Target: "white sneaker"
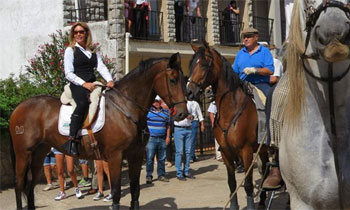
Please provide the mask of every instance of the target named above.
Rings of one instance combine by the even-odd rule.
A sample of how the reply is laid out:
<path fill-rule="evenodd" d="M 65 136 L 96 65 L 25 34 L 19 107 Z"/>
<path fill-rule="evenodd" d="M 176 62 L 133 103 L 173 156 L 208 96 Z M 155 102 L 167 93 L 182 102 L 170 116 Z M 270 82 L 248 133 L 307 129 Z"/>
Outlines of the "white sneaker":
<path fill-rule="evenodd" d="M 42 190 L 44 191 L 48 191 L 54 188 L 53 184 L 47 184 L 47 186 Z"/>
<path fill-rule="evenodd" d="M 109 194 L 105 199 L 104 197 L 104 202 L 109 202 L 113 201 L 112 194 Z"/>
<path fill-rule="evenodd" d="M 76 189 L 75 187 L 75 192 L 76 196 L 78 199 L 82 198 L 83 195 L 82 194 L 78 186 Z"/>
<path fill-rule="evenodd" d="M 56 199 L 54 200 L 59 201 L 66 198 L 66 194 L 60 191 L 57 197 L 54 198 Z"/>
<path fill-rule="evenodd" d="M 104 194 L 102 192 L 98 191 L 98 192 L 93 198 L 93 200 L 97 201 L 103 198 L 104 196 Z"/>

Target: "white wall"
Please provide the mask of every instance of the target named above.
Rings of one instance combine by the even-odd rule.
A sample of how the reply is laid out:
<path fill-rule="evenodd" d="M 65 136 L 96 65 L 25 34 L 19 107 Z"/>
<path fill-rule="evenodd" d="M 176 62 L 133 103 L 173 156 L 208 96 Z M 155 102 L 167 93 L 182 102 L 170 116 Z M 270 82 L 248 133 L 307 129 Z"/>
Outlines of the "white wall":
<path fill-rule="evenodd" d="M 5 79 L 12 73 L 19 74 L 21 70 L 23 71 L 27 61 L 33 57 L 38 49 L 38 46 L 50 40 L 48 35 L 53 33 L 59 29 L 63 29 L 63 0 L 0 0 L 0 58 L 0 79 Z"/>

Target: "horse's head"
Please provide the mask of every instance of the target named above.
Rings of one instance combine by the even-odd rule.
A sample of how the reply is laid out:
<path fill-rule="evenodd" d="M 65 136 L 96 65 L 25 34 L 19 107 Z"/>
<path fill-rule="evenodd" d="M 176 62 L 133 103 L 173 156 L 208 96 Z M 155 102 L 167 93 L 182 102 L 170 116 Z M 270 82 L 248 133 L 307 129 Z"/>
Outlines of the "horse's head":
<path fill-rule="evenodd" d="M 349 43 L 350 39 L 350 21 L 349 17 L 350 9 L 349 10 L 350 0 L 295 0 L 291 22 L 290 31 L 286 57 L 287 63 L 287 70 L 290 75 L 290 86 L 300 88 L 291 88 L 289 96 L 290 111 L 287 112 L 288 118 L 296 123 L 300 115 L 305 99 L 305 94 L 304 90 L 305 82 L 305 76 L 319 82 L 324 88 L 328 88 L 327 83 L 332 83 L 340 80 L 349 73 L 350 57 Z"/>
<path fill-rule="evenodd" d="M 350 12 L 350 0 L 305 0 L 304 3 L 305 26 L 306 31 L 305 44 L 307 48 L 310 40 L 311 45 L 307 50 L 307 54 L 320 55 L 326 62 L 331 63 L 341 61 L 349 58 L 349 44 L 350 38 L 349 34 L 350 30 L 350 22 L 349 18 Z"/>
<path fill-rule="evenodd" d="M 213 53 L 209 47 L 207 43 L 204 43 L 204 47 L 199 47 L 192 45 L 191 46 L 195 53 L 192 57 L 190 63 L 189 70 L 190 70 L 189 74 L 189 78 L 187 86 L 187 95 L 189 99 L 194 100 L 198 100 L 200 95 L 203 90 L 214 82 L 216 76 L 213 69 L 214 65 L 214 57 Z"/>
<path fill-rule="evenodd" d="M 181 67 L 181 59 L 179 53 L 176 53 L 171 56 L 168 63 L 165 67 L 164 71 L 160 71 L 154 80 L 154 89 L 157 94 L 161 97 L 170 108 L 172 117 L 177 121 L 184 119 L 188 115 L 185 94 L 186 96 L 186 91 L 183 73 Z"/>

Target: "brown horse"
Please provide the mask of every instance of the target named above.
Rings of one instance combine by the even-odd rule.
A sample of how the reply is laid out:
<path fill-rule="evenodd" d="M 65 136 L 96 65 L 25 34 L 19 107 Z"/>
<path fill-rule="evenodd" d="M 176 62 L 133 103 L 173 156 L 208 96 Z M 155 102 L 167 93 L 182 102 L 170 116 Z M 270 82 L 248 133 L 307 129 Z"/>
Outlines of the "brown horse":
<path fill-rule="evenodd" d="M 214 130 L 214 135 L 219 144 L 227 170 L 228 176 L 228 184 L 232 195 L 236 189 L 235 166 L 234 162 L 238 156 L 242 158 L 246 172 L 251 165 L 253 158 L 253 154 L 257 149 L 258 145 L 257 140 L 257 128 L 258 124 L 256 107 L 250 96 L 249 90 L 246 84 L 241 81 L 238 76 L 233 73 L 230 63 L 214 49 L 210 49 L 206 42 L 204 46 L 199 48 L 192 45 L 192 48 L 195 52 L 190 62 L 189 82 L 187 86 L 188 96 L 189 99 L 197 99 L 204 88 L 211 85 L 213 91 L 218 112 L 216 116 Z M 255 209 L 253 194 L 252 170 L 248 175 L 245 181 L 244 186 L 247 196 L 247 209 Z M 260 154 L 263 164 L 264 169 L 268 160 L 267 151 L 266 147 L 262 147 L 264 148 Z M 231 201 L 230 209 L 239 209 L 239 208 L 236 194 Z M 264 206 L 266 197 L 265 193 L 261 193 L 261 198 L 260 205 Z"/>
<path fill-rule="evenodd" d="M 142 131 L 146 126 L 146 118 L 148 110 L 157 94 L 162 97 L 169 106 L 173 109 L 172 116 L 176 120 L 184 119 L 187 115 L 187 110 L 185 96 L 185 88 L 182 71 L 180 65 L 180 54 L 175 54 L 168 58 L 150 59 L 140 63 L 139 67 L 132 71 L 117 83 L 114 88 L 106 92 L 106 115 L 105 124 L 102 130 L 95 134 L 102 156 L 107 160 L 110 171 L 113 201 L 112 209 L 119 209 L 119 203 L 121 196 L 121 175 L 122 157 L 128 159 L 131 197 L 131 209 L 138 209 L 140 186 L 139 181 L 144 152 L 145 144 L 142 140 Z M 42 164 L 45 156 L 52 146 L 63 152 L 61 145 L 68 139 L 58 133 L 58 116 L 61 103 L 59 99 L 51 96 L 37 96 L 20 103 L 12 114 L 10 121 L 10 129 L 15 155 L 16 187 L 15 185 L 17 208 L 22 209 L 21 191 L 25 193 L 28 203 L 28 209 L 34 209 L 34 188 L 41 171 Z M 82 139 L 82 146 L 79 158 L 86 159 L 97 159 L 88 144 L 89 138 L 85 136 Z"/>

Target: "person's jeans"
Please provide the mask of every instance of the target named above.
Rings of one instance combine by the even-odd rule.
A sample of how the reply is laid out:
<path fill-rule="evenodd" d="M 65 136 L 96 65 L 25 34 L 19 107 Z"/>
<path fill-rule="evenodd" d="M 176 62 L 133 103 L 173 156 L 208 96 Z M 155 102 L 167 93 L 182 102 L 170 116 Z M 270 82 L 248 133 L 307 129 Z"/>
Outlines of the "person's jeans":
<path fill-rule="evenodd" d="M 198 120 L 194 120 L 192 121 L 191 130 L 191 147 L 190 160 L 195 160 L 195 146 L 197 134 L 198 124 L 199 126 L 199 122 Z"/>
<path fill-rule="evenodd" d="M 158 158 L 157 165 L 157 171 L 158 177 L 165 176 L 165 167 L 166 149 L 166 145 L 165 136 L 159 137 L 154 137 L 150 136 L 149 140 L 146 147 L 147 160 L 146 165 L 146 177 L 150 177 L 153 178 L 152 173 L 153 175 L 154 163 L 154 159 L 156 152 L 157 154 L 157 160 Z"/>
<path fill-rule="evenodd" d="M 189 174 L 190 157 L 191 147 L 191 129 L 189 128 L 181 128 L 175 127 L 174 131 L 175 151 L 176 149 L 175 156 L 175 165 L 177 173 L 177 177 L 182 177 Z M 182 156 L 184 152 L 185 149 L 185 158 L 184 169 L 182 169 Z"/>
<path fill-rule="evenodd" d="M 271 87 L 268 83 L 258 83 L 254 84 L 254 85 L 263 92 L 266 97 L 267 97 L 270 91 Z"/>

